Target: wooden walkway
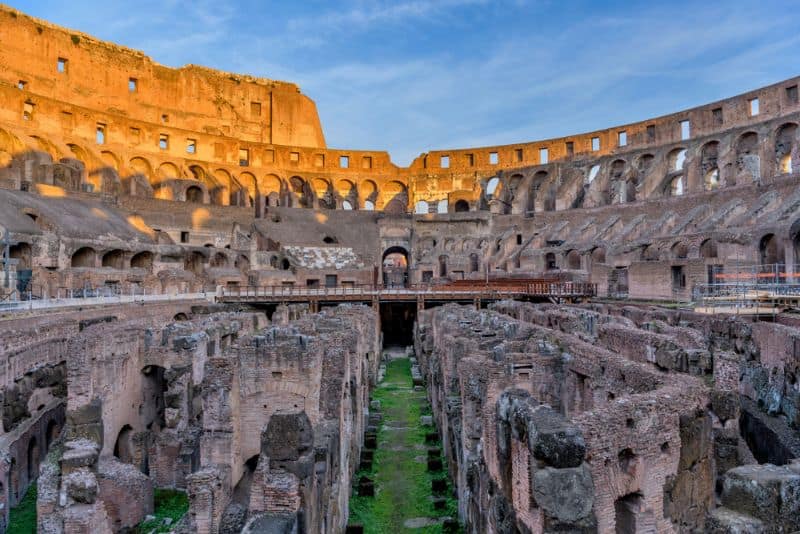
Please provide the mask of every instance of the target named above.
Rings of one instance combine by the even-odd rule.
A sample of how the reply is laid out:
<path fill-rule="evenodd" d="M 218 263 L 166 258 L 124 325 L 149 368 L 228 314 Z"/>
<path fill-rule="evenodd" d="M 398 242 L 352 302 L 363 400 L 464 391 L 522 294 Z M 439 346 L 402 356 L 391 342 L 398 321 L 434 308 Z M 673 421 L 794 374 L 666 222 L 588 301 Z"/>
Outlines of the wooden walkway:
<path fill-rule="evenodd" d="M 479 284 L 427 285 L 400 287 L 364 286 L 310 287 L 282 286 L 248 286 L 236 288 L 224 288 L 216 300 L 227 303 L 277 304 L 308 302 L 312 308 L 318 308 L 319 303 L 364 302 L 376 304 L 391 302 L 416 302 L 419 308 L 423 308 L 426 302 L 436 303 L 449 302 L 472 302 L 478 305 L 482 302 L 510 299 L 533 300 L 545 300 L 557 303 L 583 301 L 596 295 L 596 284 L 564 282 L 534 281 L 499 284 Z"/>

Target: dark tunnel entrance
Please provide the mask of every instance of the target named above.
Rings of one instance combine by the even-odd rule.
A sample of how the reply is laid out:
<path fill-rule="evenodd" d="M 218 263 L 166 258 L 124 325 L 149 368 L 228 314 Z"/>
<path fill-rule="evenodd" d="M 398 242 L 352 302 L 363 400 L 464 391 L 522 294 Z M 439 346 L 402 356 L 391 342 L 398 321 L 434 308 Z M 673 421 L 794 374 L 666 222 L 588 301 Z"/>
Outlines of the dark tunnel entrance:
<path fill-rule="evenodd" d="M 410 303 L 384 303 L 380 305 L 380 315 L 384 346 L 406 346 L 413 345 L 413 333 L 417 306 L 415 302 Z"/>

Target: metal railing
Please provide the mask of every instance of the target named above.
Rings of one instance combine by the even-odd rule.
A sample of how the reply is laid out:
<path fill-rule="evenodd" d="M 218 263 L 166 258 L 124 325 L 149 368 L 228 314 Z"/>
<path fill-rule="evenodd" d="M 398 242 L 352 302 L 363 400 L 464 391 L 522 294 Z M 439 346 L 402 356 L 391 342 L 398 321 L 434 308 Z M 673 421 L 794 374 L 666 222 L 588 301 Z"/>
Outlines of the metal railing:
<path fill-rule="evenodd" d="M 220 296 L 225 299 L 269 300 L 312 299 L 329 298 L 333 300 L 362 298 L 367 299 L 375 298 L 388 299 L 399 297 L 414 297 L 433 298 L 438 297 L 455 298 L 462 297 L 466 298 L 481 297 L 491 298 L 499 296 L 531 296 L 565 298 L 570 297 L 590 297 L 596 295 L 596 284 L 583 283 L 538 281 L 530 283 L 508 284 L 501 285 L 493 284 L 486 285 L 482 284 L 452 286 L 448 285 L 421 284 L 402 287 L 390 287 L 368 284 L 360 285 L 308 287 L 289 285 L 277 285 L 226 287 L 221 289 Z"/>

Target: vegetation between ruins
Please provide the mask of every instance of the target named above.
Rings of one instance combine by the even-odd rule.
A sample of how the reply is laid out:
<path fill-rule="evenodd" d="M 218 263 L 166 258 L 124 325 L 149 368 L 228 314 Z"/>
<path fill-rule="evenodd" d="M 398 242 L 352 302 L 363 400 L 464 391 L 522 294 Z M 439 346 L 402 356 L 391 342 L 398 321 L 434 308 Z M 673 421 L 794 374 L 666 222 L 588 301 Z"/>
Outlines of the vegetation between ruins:
<path fill-rule="evenodd" d="M 441 523 L 411 529 L 404 524 L 408 519 L 428 518 L 457 517 L 457 503 L 448 484 L 444 509 L 435 510 L 431 493 L 431 480 L 447 475 L 428 472 L 425 459 L 427 448 L 438 444 L 426 444 L 426 433 L 432 429 L 420 424 L 420 417 L 431 412 L 424 392 L 413 391 L 411 377 L 411 364 L 409 358 L 393 359 L 387 363 L 385 379 L 374 391 L 373 399 L 380 401 L 384 419 L 378 431 L 378 445 L 371 470 L 359 470 L 353 479 L 358 480 L 363 474 L 375 480 L 376 497 L 353 496 L 350 502 L 350 524 L 362 524 L 366 534 L 405 531 L 432 533 L 442 532 Z"/>
<path fill-rule="evenodd" d="M 7 531 L 8 534 L 35 534 L 37 530 L 37 512 L 36 508 L 37 494 L 37 485 L 35 482 L 30 485 L 23 498 L 17 506 L 11 509 L 9 524 Z"/>

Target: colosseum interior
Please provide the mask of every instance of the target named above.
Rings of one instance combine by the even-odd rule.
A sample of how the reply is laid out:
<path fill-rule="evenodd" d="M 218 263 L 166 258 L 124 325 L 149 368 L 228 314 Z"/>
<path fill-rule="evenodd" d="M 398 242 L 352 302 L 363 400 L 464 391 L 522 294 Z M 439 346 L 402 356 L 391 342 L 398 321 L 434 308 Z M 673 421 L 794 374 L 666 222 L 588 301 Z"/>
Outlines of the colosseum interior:
<path fill-rule="evenodd" d="M 655 119 L 572 136 L 503 146 L 428 151 L 404 168 L 393 164 L 387 152 L 328 148 L 314 102 L 296 85 L 189 65 L 176 69 L 159 65 L 142 53 L 0 7 L 0 353 L 2 357 L 0 460 L 0 532 L 355 533 L 367 532 L 572 533 L 790 533 L 800 529 L 800 287 L 794 271 L 800 263 L 800 77 Z"/>

